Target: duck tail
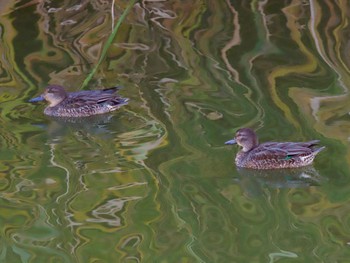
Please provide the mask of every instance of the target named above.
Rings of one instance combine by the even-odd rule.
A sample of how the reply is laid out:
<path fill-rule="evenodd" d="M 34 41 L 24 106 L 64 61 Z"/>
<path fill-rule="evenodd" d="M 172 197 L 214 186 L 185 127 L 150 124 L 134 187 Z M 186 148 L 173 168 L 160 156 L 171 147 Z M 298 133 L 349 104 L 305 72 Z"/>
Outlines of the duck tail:
<path fill-rule="evenodd" d="M 119 98 L 119 103 L 120 105 L 124 105 L 128 103 L 129 99 L 130 98 Z"/>
<path fill-rule="evenodd" d="M 315 148 L 313 150 L 314 155 L 318 154 L 320 152 L 326 148 L 325 146 L 321 146 L 323 147 Z"/>
<path fill-rule="evenodd" d="M 118 90 L 122 89 L 124 87 L 122 86 L 114 86 L 113 89 Z"/>

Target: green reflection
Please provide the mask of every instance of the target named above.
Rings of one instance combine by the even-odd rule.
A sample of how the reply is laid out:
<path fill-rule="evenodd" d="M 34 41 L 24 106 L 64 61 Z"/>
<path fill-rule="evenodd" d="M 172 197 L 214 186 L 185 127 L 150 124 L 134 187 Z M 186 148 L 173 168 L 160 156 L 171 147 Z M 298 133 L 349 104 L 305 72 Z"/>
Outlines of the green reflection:
<path fill-rule="evenodd" d="M 43 114 L 44 105 L 30 105 L 27 100 L 40 92 L 48 83 L 65 85 L 69 91 L 77 91 L 101 56 L 103 45 L 110 35 L 113 26 L 112 7 L 116 20 L 128 5 L 128 1 L 97 1 L 52 1 L 1 3 L 3 14 L 0 18 L 1 33 L 0 84 L 0 220 L 1 224 L 0 261 L 9 262 L 296 262 L 346 262 L 349 257 L 349 152 L 350 116 L 347 37 L 349 8 L 344 1 L 199 1 L 138 1 L 127 17 L 88 89 L 123 85 L 122 96 L 130 99 L 130 103 L 118 112 L 95 119 L 73 120 L 51 119 Z M 318 156 L 311 171 L 284 171 L 278 174 L 237 170 L 232 161 L 237 150 L 223 145 L 238 128 L 247 126 L 256 129 L 262 141 L 296 141 L 320 139 L 326 150 Z"/>

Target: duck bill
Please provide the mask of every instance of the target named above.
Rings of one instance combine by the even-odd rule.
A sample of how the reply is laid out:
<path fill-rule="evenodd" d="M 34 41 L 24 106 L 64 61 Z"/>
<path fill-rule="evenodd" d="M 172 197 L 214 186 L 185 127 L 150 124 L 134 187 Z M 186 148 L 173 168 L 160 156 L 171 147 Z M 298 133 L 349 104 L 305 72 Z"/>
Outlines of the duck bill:
<path fill-rule="evenodd" d="M 235 139 L 231 139 L 233 140 L 226 141 L 225 144 L 226 145 L 233 145 L 237 143 Z"/>
<path fill-rule="evenodd" d="M 44 99 L 42 95 L 37 97 L 36 97 L 29 100 L 29 102 L 33 103 L 34 102 L 39 102 L 44 100 Z"/>

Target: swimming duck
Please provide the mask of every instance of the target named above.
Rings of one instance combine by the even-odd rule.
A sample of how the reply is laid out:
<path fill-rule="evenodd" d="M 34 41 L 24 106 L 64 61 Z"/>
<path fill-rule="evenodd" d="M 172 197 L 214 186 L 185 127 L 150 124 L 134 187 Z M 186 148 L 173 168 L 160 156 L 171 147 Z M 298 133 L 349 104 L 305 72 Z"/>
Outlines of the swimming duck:
<path fill-rule="evenodd" d="M 233 140 L 229 140 L 224 144 L 237 144 L 242 147 L 242 150 L 237 153 L 235 160 L 236 166 L 241 167 L 255 169 L 268 169 L 291 168 L 295 168 L 310 165 L 313 161 L 316 155 L 326 147 L 317 147 L 319 140 L 314 140 L 307 142 L 268 142 L 259 144 L 258 139 L 254 131 L 248 128 L 242 128 L 237 131 Z"/>
<path fill-rule="evenodd" d="M 60 117 L 85 117 L 110 112 L 119 108 L 123 105 L 127 104 L 128 99 L 122 98 L 115 93 L 120 89 L 120 87 L 116 87 L 100 90 L 95 90 L 72 92 L 66 92 L 62 86 L 56 85 L 49 85 L 45 90 L 43 94 L 38 97 L 32 99 L 28 102 L 36 102 L 46 100 L 50 104 L 45 108 L 44 113 L 49 116 Z"/>

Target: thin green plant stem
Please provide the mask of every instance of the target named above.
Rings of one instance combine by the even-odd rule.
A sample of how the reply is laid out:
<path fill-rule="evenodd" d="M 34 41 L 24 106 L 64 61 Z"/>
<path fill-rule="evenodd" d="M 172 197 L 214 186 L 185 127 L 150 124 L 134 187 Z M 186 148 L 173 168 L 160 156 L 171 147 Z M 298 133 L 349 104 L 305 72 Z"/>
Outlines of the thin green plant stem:
<path fill-rule="evenodd" d="M 108 50 L 112 43 L 117 33 L 120 26 L 127 15 L 137 0 L 131 0 L 128 6 L 119 18 L 115 26 L 103 47 L 100 58 L 95 66 L 86 78 L 83 83 L 80 89 L 82 89 L 88 84 L 95 74 L 100 65 L 105 58 Z"/>

